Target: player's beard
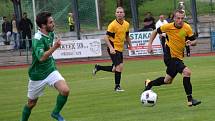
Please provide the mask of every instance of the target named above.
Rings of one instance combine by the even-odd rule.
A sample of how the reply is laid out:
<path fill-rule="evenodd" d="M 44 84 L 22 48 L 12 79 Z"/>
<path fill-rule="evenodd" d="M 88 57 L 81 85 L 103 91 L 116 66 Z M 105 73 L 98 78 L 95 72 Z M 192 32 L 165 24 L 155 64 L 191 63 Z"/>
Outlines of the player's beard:
<path fill-rule="evenodd" d="M 47 32 L 53 32 L 54 30 L 54 25 L 52 26 L 47 26 L 46 29 Z"/>

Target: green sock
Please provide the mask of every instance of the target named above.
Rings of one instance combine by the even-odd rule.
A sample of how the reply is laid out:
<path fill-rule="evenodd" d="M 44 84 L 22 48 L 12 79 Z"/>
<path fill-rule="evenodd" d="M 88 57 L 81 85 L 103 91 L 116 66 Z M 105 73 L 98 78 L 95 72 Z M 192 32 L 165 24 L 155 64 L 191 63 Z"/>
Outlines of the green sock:
<path fill-rule="evenodd" d="M 31 113 L 31 110 L 26 104 L 23 109 L 22 116 L 22 120 L 20 121 L 28 121 L 29 118 Z"/>
<path fill-rule="evenodd" d="M 57 98 L 56 105 L 53 111 L 54 114 L 58 114 L 60 112 L 64 105 L 67 101 L 68 96 L 64 96 L 60 94 L 57 96 Z"/>

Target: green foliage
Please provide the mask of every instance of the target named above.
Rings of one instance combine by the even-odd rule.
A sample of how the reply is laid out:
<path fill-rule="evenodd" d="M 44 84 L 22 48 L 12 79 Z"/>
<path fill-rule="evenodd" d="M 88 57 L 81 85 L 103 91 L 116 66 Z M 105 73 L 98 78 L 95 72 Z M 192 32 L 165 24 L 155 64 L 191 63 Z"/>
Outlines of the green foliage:
<path fill-rule="evenodd" d="M 66 65 L 59 66 L 59 70 L 66 80 L 71 90 L 70 96 L 61 114 L 69 121 L 149 121 L 213 121 L 215 118 L 215 111 L 213 105 L 215 105 L 214 87 L 215 83 L 214 78 L 215 78 L 214 71 L 215 65 L 214 56 L 209 57 L 191 57 L 184 60 L 185 64 L 192 70 L 192 76 L 191 81 L 193 85 L 193 96 L 198 99 L 202 100 L 202 104 L 196 107 L 187 107 L 186 102 L 186 98 L 182 82 L 182 76 L 178 74 L 171 85 L 157 87 L 153 87 L 153 89 L 158 95 L 158 103 L 153 107 L 143 107 L 140 101 L 140 95 L 144 87 L 144 80 L 148 78 L 153 80 L 157 77 L 165 75 L 165 68 L 163 60 L 149 60 L 129 61 L 125 60 L 125 67 L 122 76 L 122 86 L 125 92 L 117 93 L 113 91 L 114 83 L 114 73 L 98 72 L 94 78 L 92 75 L 92 69 L 94 64 Z M 1 88 L 0 99 L 1 111 L 0 113 L 1 121 L 15 121 L 20 119 L 22 109 L 27 100 L 26 94 L 28 81 L 27 68 L 19 68 L 15 69 L 6 69 L 0 70 L 0 82 Z M 55 105 L 56 97 L 58 94 L 56 90 L 47 87 L 44 91 L 44 95 L 39 98 L 37 106 L 32 111 L 29 121 L 52 121 L 50 114 Z M 112 63 L 99 63 L 102 65 L 109 65 Z"/>
<path fill-rule="evenodd" d="M 67 14 L 72 11 L 72 1 L 70 0 L 35 0 L 36 10 L 36 14 L 42 11 L 48 11 L 52 13 L 56 21 L 57 31 L 64 32 L 68 31 L 69 29 L 67 21 Z M 157 20 L 159 14 L 162 13 L 167 15 L 175 9 L 173 8 L 178 6 L 173 4 L 175 0 L 137 0 L 138 14 L 140 24 L 140 26 L 143 21 L 145 13 L 150 11 Z M 84 30 L 90 30 L 98 28 L 96 26 L 96 19 L 95 0 L 78 0 L 79 14 L 79 16 L 81 24 L 81 29 Z M 101 16 L 100 21 L 104 27 L 102 28 L 105 28 L 114 18 L 115 20 L 115 12 L 117 1 L 115 0 L 98 0 L 98 2 L 100 9 L 100 14 Z M 0 0 L 0 6 L 1 10 L 0 12 L 0 16 L 6 16 L 10 19 L 13 12 L 13 5 L 11 1 L 12 0 Z M 201 0 L 197 0 L 197 11 L 198 15 L 211 13 L 210 12 L 213 7 L 213 10 L 215 5 L 214 1 L 211 8 L 211 6 L 209 2 Z M 22 10 L 22 12 L 26 12 L 28 13 L 28 17 L 33 21 L 33 13 L 32 0 L 21 0 Z M 123 0 L 123 6 L 125 9 L 126 16 L 126 20 L 130 21 L 130 23 L 132 18 L 131 13 L 130 0 Z M 191 15 L 191 13 L 190 0 L 185 0 L 186 10 L 187 16 Z M 177 4 L 180 0 L 176 0 Z"/>
<path fill-rule="evenodd" d="M 156 19 L 158 19 L 159 14 L 161 14 L 161 13 L 167 16 L 172 12 L 174 11 L 175 7 L 177 8 L 179 0 L 176 0 L 176 6 L 174 1 L 175 0 L 137 0 L 138 12 L 138 16 L 140 24 L 143 20 L 146 12 L 151 12 Z M 114 11 L 116 7 L 116 1 L 110 0 L 104 0 L 105 7 L 103 8 L 105 9 L 102 15 L 103 24 L 106 25 L 110 22 L 109 21 L 115 18 L 113 9 Z M 199 0 L 196 1 L 197 5 L 197 13 L 198 15 L 205 14 L 209 14 L 211 11 L 211 5 L 207 2 L 197 1 Z M 123 2 L 126 14 L 126 18 L 127 20 L 131 20 L 131 13 L 130 4 L 130 0 L 124 0 Z M 186 12 L 188 16 L 192 14 L 191 13 L 190 0 L 185 0 Z M 214 2 L 212 6 L 215 6 L 215 4 Z"/>
<path fill-rule="evenodd" d="M 13 13 L 13 5 L 11 1 L 12 0 L 1 0 L 0 3 L 0 8 L 1 8 L 0 12 L 0 16 L 5 16 L 9 18 L 11 18 Z"/>
<path fill-rule="evenodd" d="M 78 5 L 79 9 L 79 18 L 82 26 L 83 25 L 85 25 L 80 27 L 82 28 L 87 25 L 89 26 L 90 25 L 95 27 L 96 29 L 97 24 L 96 15 L 96 11 L 95 2 L 91 0 L 85 0 L 83 1 L 79 1 L 79 7 Z"/>

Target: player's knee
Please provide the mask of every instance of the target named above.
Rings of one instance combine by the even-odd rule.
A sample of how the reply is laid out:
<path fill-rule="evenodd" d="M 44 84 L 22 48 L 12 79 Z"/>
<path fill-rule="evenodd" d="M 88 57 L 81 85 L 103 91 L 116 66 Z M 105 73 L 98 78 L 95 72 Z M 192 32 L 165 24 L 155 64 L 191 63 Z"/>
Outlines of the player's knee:
<path fill-rule="evenodd" d="M 168 79 L 163 81 L 165 82 L 163 83 L 168 84 L 172 84 L 172 79 Z"/>
<path fill-rule="evenodd" d="M 29 101 L 28 102 L 28 107 L 31 109 L 36 106 L 36 101 L 35 100 L 31 100 Z"/>
<path fill-rule="evenodd" d="M 70 91 L 69 87 L 65 87 L 61 92 L 62 95 L 67 96 L 69 95 Z"/>
<path fill-rule="evenodd" d="M 118 67 L 117 65 L 115 71 L 120 72 L 122 72 L 123 68 L 123 66 L 122 65 L 118 65 Z"/>
<path fill-rule="evenodd" d="M 187 77 L 191 76 L 191 70 L 187 69 L 186 68 L 183 72 L 183 75 Z"/>

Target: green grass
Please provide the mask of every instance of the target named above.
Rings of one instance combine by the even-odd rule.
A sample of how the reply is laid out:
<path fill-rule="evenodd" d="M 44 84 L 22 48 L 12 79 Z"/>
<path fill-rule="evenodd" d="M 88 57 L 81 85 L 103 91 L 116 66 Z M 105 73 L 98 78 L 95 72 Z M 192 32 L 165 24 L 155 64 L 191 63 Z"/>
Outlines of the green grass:
<path fill-rule="evenodd" d="M 186 98 L 182 83 L 182 76 L 178 74 L 172 85 L 157 87 L 152 88 L 158 95 L 158 101 L 155 107 L 143 107 L 139 99 L 144 85 L 144 81 L 146 78 L 153 79 L 165 74 L 165 67 L 162 60 L 129 61 L 125 61 L 125 66 L 122 78 L 122 87 L 127 91 L 120 93 L 113 92 L 114 82 L 114 76 L 112 73 L 100 72 L 94 77 L 92 77 L 91 72 L 94 64 L 68 65 L 62 65 L 58 68 L 67 81 L 71 90 L 71 94 L 65 107 L 62 112 L 67 121 L 144 121 L 213 121 L 215 118 L 214 112 L 215 98 L 214 94 L 215 76 L 214 72 L 215 66 L 215 62 L 214 57 L 191 57 L 185 59 L 185 63 L 192 71 L 193 96 L 198 99 L 202 99 L 202 104 L 196 107 L 186 107 Z M 0 70 L 0 83 L 1 87 L 0 90 L 0 107 L 1 105 L 0 118 L 1 121 L 16 121 L 20 119 L 22 109 L 27 100 L 26 93 L 27 95 L 27 85 L 28 83 L 27 68 L 22 68 L 20 69 L 8 69 Z M 33 110 L 29 121 L 55 121 L 50 118 L 50 114 L 55 104 L 55 99 L 58 93 L 54 89 L 47 87 L 44 92 L 44 94 L 39 100 L 37 105 Z M 111 63 L 101 63 L 104 65 L 108 65 Z"/>

